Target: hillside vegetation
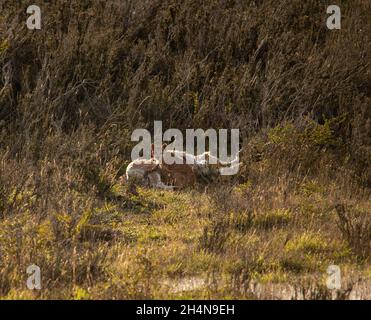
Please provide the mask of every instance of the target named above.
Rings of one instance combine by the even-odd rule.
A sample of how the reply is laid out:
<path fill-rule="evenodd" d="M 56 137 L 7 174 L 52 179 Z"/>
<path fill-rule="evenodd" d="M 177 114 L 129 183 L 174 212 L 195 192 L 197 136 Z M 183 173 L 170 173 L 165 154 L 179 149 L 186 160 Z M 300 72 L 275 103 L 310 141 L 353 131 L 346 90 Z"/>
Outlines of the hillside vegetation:
<path fill-rule="evenodd" d="M 281 289 L 288 285 L 294 298 L 330 299 L 333 293 L 325 287 L 327 266 L 340 265 L 343 275 L 343 286 L 336 298 L 349 298 L 350 289 L 357 287 L 361 298 L 370 298 L 371 152 L 371 81 L 370 0 L 337 1 L 342 13 L 342 30 L 326 29 L 327 1 L 297 0 L 209 0 L 125 0 L 35 1 L 42 9 L 42 30 L 28 30 L 26 25 L 28 0 L 0 0 L 0 166 L 0 298 L 122 299 L 161 298 L 282 298 Z M 153 129 L 153 120 L 162 120 L 165 128 L 240 129 L 242 167 L 236 176 L 222 179 L 215 184 L 177 192 L 165 192 L 140 188 L 133 194 L 120 179 L 130 159 L 132 131 L 137 128 Z M 27 267 L 33 263 L 41 268 L 42 290 L 29 291 L 26 286 Z"/>

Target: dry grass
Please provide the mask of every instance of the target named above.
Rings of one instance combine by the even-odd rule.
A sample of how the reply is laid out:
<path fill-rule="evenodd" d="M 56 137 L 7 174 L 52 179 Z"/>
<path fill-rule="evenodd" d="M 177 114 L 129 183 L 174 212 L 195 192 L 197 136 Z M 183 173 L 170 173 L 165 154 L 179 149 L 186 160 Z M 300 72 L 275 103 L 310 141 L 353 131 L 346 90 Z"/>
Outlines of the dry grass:
<path fill-rule="evenodd" d="M 339 1 L 344 17 L 341 31 L 327 31 L 325 6 L 317 1 L 198 1 L 82 1 L 71 3 L 57 0 L 43 4 L 43 29 L 34 33 L 25 28 L 27 1 L 4 0 L 0 5 L 0 66 L 3 72 L 0 81 L 0 298 L 122 299 L 145 298 L 307 298 L 326 299 L 334 296 L 323 284 L 327 265 L 338 264 L 347 280 L 337 298 L 350 298 L 349 288 L 367 286 L 360 298 L 370 298 L 370 157 L 370 46 L 368 25 L 369 1 Z M 163 120 L 165 128 L 240 128 L 243 165 L 237 177 L 223 179 L 215 186 L 173 193 L 141 189 L 134 195 L 120 181 L 131 153 L 130 133 L 136 128 L 152 128 L 153 120 Z M 35 292 L 26 289 L 26 268 L 33 263 L 41 267 L 43 290 Z M 293 291 L 288 295 L 279 293 L 281 286 L 289 286 Z M 258 292 L 256 283 L 266 286 Z M 268 293 L 270 285 L 277 294 Z"/>

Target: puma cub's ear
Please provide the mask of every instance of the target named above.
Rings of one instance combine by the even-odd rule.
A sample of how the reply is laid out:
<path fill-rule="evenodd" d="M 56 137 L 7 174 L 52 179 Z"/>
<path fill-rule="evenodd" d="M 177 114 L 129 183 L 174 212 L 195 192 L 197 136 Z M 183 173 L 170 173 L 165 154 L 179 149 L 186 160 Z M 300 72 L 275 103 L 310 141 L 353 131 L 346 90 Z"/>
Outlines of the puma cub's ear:
<path fill-rule="evenodd" d="M 210 152 L 208 151 L 209 152 L 205 152 L 205 159 L 204 159 L 206 162 L 207 163 L 211 162 L 210 161 Z"/>

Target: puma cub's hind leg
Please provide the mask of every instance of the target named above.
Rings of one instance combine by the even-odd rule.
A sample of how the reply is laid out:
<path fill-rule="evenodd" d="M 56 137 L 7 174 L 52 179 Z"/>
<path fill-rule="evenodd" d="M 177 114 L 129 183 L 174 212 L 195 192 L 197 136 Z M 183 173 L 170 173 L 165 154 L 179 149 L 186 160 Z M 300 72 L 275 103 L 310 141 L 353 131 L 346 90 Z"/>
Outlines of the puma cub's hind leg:
<path fill-rule="evenodd" d="M 175 172 L 172 174 L 173 178 L 173 183 L 175 187 L 180 189 L 188 187 L 192 187 L 194 186 L 196 181 L 195 176 L 192 170 L 181 172 Z"/>

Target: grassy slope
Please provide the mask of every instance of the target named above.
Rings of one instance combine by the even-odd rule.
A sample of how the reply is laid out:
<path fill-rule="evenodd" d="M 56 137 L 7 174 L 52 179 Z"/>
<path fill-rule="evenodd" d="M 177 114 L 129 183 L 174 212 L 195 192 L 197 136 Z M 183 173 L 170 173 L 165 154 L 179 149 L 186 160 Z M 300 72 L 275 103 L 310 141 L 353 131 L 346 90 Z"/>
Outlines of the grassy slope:
<path fill-rule="evenodd" d="M 68 216 L 58 215 L 55 220 L 39 222 L 32 221 L 30 216 L 20 215 L 3 220 L 1 226 L 2 256 L 12 273 L 6 275 L 13 285 L 3 298 L 73 298 L 77 299 L 98 298 L 118 299 L 149 298 L 289 298 L 307 289 L 306 298 L 330 298 L 332 293 L 324 287 L 327 267 L 332 264 L 338 264 L 342 270 L 344 290 L 355 285 L 362 298 L 370 297 L 369 287 L 363 287 L 371 280 L 366 261 L 355 256 L 348 244 L 340 235 L 336 226 L 336 215 L 325 192 L 313 181 L 298 188 L 296 195 L 286 199 L 280 190 L 271 190 L 274 194 L 274 209 L 265 209 L 266 202 L 259 197 L 259 191 L 252 190 L 251 186 L 241 185 L 228 192 L 194 190 L 175 193 L 140 189 L 138 194 L 124 200 L 125 190 L 119 185 L 114 186 L 112 200 L 103 202 L 76 222 L 71 221 Z M 40 292 L 32 293 L 23 286 L 24 277 L 19 274 L 31 261 L 41 266 L 44 287 Z M 263 284 L 263 291 L 252 293 L 251 285 L 256 282 Z M 15 232 L 24 234 L 18 242 L 8 243 L 10 234 L 14 240 Z M 358 203 L 357 207 L 365 213 L 370 210 L 369 203 Z M 257 203 L 253 207 L 245 201 L 252 196 Z M 292 295 L 283 294 L 285 286 L 291 286 Z M 272 294 L 268 287 L 281 284 Z M 19 261 L 14 261 L 15 252 L 20 253 Z M 231 207 L 225 207 L 225 201 L 233 203 Z M 62 232 L 62 239 L 56 236 Z"/>

